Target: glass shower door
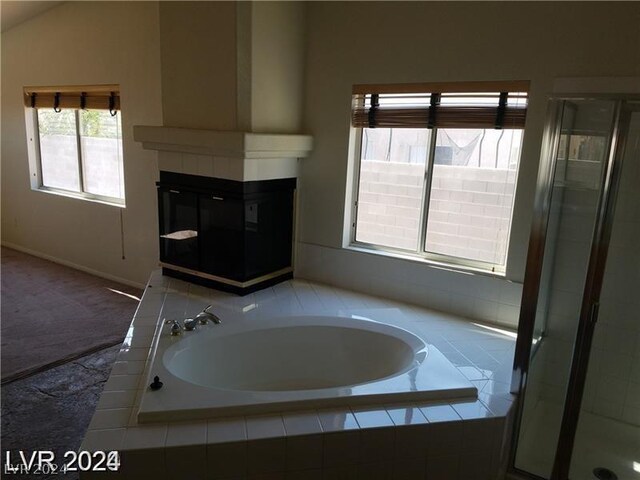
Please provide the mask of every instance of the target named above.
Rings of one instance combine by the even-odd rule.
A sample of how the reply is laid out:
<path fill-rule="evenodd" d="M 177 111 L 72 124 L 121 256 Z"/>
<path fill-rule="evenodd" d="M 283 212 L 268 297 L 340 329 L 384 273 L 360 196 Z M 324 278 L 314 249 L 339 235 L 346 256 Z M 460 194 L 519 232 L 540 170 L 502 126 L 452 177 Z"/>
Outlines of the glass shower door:
<path fill-rule="evenodd" d="M 530 255 L 536 256 L 536 251 L 545 252 L 536 260 L 529 257 L 523 303 L 535 304 L 535 310 L 522 309 L 520 324 L 529 323 L 533 325 L 534 343 L 528 369 L 518 431 L 518 441 L 515 453 L 515 468 L 543 478 L 551 478 L 561 433 L 565 403 L 570 392 L 569 383 L 576 339 L 584 306 L 583 301 L 587 284 L 592 245 L 599 219 L 599 203 L 603 194 L 613 130 L 617 115 L 617 101 L 577 99 L 573 100 L 557 100 L 555 107 L 561 113 L 559 122 L 553 126 L 553 140 L 547 167 L 553 185 L 546 187 L 546 204 L 543 209 L 545 217 L 534 225 Z M 529 270 L 535 271 L 532 283 Z M 535 288 L 528 287 L 528 283 L 536 284 Z"/>
<path fill-rule="evenodd" d="M 640 479 L 640 250 L 637 243 L 640 238 L 640 103 L 636 107 L 629 105 L 631 112 L 622 115 L 621 130 L 623 128 L 622 165 L 617 192 L 601 292 L 599 313 L 594 334 L 569 474 L 572 480 L 596 478 L 598 471 L 602 478 L 615 478 L 608 472 L 612 472 L 620 479 Z"/>

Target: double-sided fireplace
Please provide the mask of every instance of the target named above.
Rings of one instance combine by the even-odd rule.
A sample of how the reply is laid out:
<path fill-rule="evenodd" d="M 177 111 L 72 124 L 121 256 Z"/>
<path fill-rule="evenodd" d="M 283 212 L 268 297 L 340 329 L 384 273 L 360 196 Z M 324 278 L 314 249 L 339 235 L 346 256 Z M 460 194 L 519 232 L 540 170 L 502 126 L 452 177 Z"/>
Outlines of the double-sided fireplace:
<path fill-rule="evenodd" d="M 294 199 L 296 184 L 296 178 L 249 181 L 240 181 L 165 171 L 161 171 L 158 186 L 158 206 L 160 261 L 164 274 L 243 295 L 290 278 L 293 274 Z"/>
<path fill-rule="evenodd" d="M 296 179 L 299 172 L 299 162 L 312 150 L 313 138 L 307 135 L 204 130 L 174 127 L 137 125 L 133 127 L 134 138 L 145 150 L 156 150 L 159 170 L 158 201 L 160 263 L 166 275 L 243 295 L 291 278 L 293 274 L 293 258 Z"/>

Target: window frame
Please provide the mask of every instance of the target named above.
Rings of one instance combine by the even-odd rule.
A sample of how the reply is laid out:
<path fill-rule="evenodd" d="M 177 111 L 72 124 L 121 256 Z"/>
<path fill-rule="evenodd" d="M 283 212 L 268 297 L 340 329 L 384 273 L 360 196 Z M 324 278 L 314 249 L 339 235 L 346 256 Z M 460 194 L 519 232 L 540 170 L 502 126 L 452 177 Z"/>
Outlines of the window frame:
<path fill-rule="evenodd" d="M 513 222 L 515 200 L 522 153 L 521 148 L 516 171 L 516 178 L 511 208 L 511 215 L 506 245 L 505 264 L 503 265 L 426 251 L 426 241 L 429 206 L 431 198 L 431 193 L 438 127 L 430 129 L 429 143 L 425 161 L 424 176 L 417 247 L 413 250 L 370 243 L 356 240 L 358 217 L 358 204 L 362 156 L 362 139 L 365 128 L 359 127 L 351 127 L 354 138 L 353 146 L 354 172 L 353 177 L 349 247 L 370 253 L 380 254 L 424 262 L 438 266 L 459 269 L 503 277 L 506 276 L 507 267 L 509 260 L 509 251 Z M 522 128 L 523 136 L 521 142 L 524 142 L 524 128 Z"/>
<path fill-rule="evenodd" d="M 84 159 L 82 154 L 80 124 L 80 109 L 74 107 L 75 125 L 75 132 L 77 148 L 78 166 L 78 180 L 81 191 L 70 190 L 45 185 L 43 181 L 41 148 L 40 139 L 40 129 L 38 115 L 38 108 L 25 108 L 27 121 L 27 133 L 31 144 L 33 144 L 33 149 L 29 152 L 31 157 L 30 166 L 32 180 L 31 185 L 32 190 L 95 202 L 122 208 L 126 208 L 126 192 L 123 193 L 123 197 L 112 197 L 93 193 L 85 191 Z M 122 151 L 122 176 L 124 181 L 124 151 Z M 120 122 L 120 130 L 122 135 L 122 126 Z M 119 109 L 117 115 L 122 115 Z M 122 116 L 119 121 L 122 122 Z"/>

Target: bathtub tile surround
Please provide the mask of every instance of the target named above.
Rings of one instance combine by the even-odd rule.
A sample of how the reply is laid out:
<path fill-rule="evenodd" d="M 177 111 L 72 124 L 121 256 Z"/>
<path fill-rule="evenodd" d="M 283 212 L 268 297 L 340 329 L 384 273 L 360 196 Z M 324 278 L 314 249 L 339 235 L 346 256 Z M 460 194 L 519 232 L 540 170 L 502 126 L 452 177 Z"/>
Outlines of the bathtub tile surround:
<path fill-rule="evenodd" d="M 207 437 L 207 425 L 202 422 L 177 422 L 168 424 L 168 429 L 167 433 L 166 446 L 176 446 L 205 445 Z"/>
<path fill-rule="evenodd" d="M 280 438 L 285 436 L 285 432 L 284 423 L 281 415 L 263 415 L 257 416 L 248 417 L 246 423 L 248 440 L 256 440 L 272 438 Z"/>
<path fill-rule="evenodd" d="M 231 417 L 229 418 L 213 420 L 208 422 L 207 431 L 207 443 L 211 444 L 231 442 L 241 442 L 247 440 L 247 432 L 245 423 L 243 417 Z"/>
<path fill-rule="evenodd" d="M 461 419 L 460 415 L 453 409 L 451 405 L 436 405 L 432 406 L 423 407 L 420 409 L 423 414 L 429 423 L 435 423 L 444 422 L 457 421 Z"/>
<path fill-rule="evenodd" d="M 391 418 L 394 425 L 399 426 L 417 425 L 429 423 L 418 407 L 412 406 L 395 407 L 391 406 L 386 409 L 388 414 Z"/>
<path fill-rule="evenodd" d="M 318 415 L 323 432 L 336 432 L 359 429 L 359 426 L 354 416 L 351 412 L 344 409 L 334 409 L 330 410 L 319 410 Z"/>
<path fill-rule="evenodd" d="M 283 415 L 284 424 L 287 435 L 302 435 L 313 434 L 322 432 L 322 429 L 318 415 L 314 410 L 309 412 L 298 412 Z"/>
<path fill-rule="evenodd" d="M 152 275 L 117 362 L 81 448 L 93 451 L 119 449 L 122 456 L 122 468 L 117 477 L 131 479 L 207 478 L 211 479 L 296 478 L 422 478 L 426 473 L 441 479 L 494 478 L 502 464 L 505 429 L 512 398 L 508 391 L 515 336 L 510 332 L 419 307 L 306 281 L 294 280 L 242 297 L 208 289 L 165 277 L 157 270 Z M 387 404 L 383 407 L 336 408 L 181 422 L 138 424 L 137 412 L 148 381 L 153 333 L 165 314 L 186 316 L 195 314 L 210 302 L 222 318 L 226 312 L 241 312 L 257 321 L 263 316 L 298 314 L 357 315 L 374 310 L 401 311 L 413 328 L 463 372 L 473 366 L 473 383 L 479 390 L 477 400 L 440 403 Z M 83 471 L 81 479 L 96 478 L 96 474 Z"/>
<path fill-rule="evenodd" d="M 286 439 L 286 462 L 285 471 L 302 471 L 312 469 L 322 469 L 323 440 L 322 436 L 317 431 L 316 434 L 310 434 L 298 436 L 289 435 Z"/>
<path fill-rule="evenodd" d="M 451 407 L 452 406 L 456 411 L 461 418 L 465 420 L 469 420 L 487 418 L 493 417 L 493 413 L 489 411 L 481 401 L 477 400 L 478 401 L 468 402 L 452 403 Z"/>
<path fill-rule="evenodd" d="M 415 260 L 402 260 L 381 254 L 375 254 L 354 248 L 334 248 L 302 242 L 297 243 L 295 277 L 348 289 L 354 289 L 364 293 L 422 306 L 480 321 L 493 323 L 516 329 L 518 322 L 522 284 L 494 276 L 461 272 L 443 267 L 430 266 Z"/>

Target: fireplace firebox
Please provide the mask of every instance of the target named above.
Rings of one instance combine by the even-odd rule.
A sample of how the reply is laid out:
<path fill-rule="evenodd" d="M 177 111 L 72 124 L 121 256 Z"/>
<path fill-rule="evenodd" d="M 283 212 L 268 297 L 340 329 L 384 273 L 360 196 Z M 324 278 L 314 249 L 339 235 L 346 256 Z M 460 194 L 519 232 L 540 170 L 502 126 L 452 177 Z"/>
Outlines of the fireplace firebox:
<path fill-rule="evenodd" d="M 232 180 L 161 171 L 158 186 L 158 205 L 160 260 L 164 274 L 207 286 L 244 295 L 290 278 L 293 274 L 292 251 L 293 247 L 295 178 L 241 182 Z"/>

